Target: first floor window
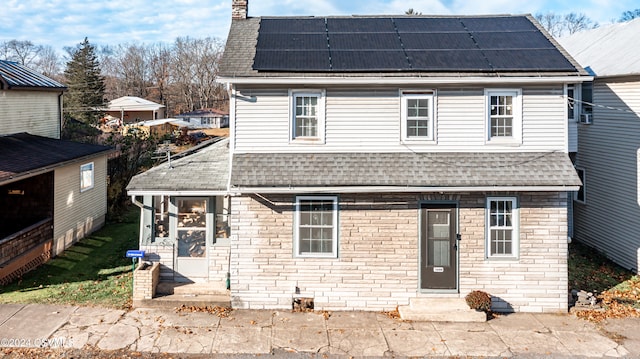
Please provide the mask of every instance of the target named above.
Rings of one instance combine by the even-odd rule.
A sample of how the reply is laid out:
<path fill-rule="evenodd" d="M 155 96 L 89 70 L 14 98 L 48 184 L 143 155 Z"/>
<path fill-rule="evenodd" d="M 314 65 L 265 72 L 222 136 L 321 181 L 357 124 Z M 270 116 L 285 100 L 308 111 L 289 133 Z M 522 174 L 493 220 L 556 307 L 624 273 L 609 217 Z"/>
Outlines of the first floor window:
<path fill-rule="evenodd" d="M 169 237 L 169 196 L 153 196 L 154 218 L 154 236 L 157 238 L 162 238 Z"/>
<path fill-rule="evenodd" d="M 82 192 L 90 189 L 94 187 L 94 163 L 92 162 L 82 165 L 80 168 L 80 191 Z"/>
<path fill-rule="evenodd" d="M 510 258 L 517 257 L 518 253 L 518 226 L 519 220 L 518 216 L 517 199 L 514 197 L 489 197 L 487 200 L 487 222 L 486 226 L 487 230 L 487 258 L 494 258 L 505 257 Z"/>
<path fill-rule="evenodd" d="M 302 257 L 337 257 L 338 216 L 338 201 L 336 196 L 300 196 L 296 198 L 295 225 L 295 255 Z"/>

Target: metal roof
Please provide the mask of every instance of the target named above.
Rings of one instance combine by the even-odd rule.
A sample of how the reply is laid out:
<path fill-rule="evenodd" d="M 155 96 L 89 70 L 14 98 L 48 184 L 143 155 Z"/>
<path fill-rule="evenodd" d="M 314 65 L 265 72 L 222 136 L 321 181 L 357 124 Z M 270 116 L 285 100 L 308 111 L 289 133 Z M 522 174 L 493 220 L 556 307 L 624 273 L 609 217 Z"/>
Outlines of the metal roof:
<path fill-rule="evenodd" d="M 33 88 L 38 88 L 64 90 L 66 86 L 39 73 L 27 67 L 11 61 L 0 60 L 0 89 Z"/>
<path fill-rule="evenodd" d="M 133 96 L 124 96 L 110 101 L 105 111 L 155 111 L 166 106 L 145 99 Z"/>
<path fill-rule="evenodd" d="M 592 30 L 582 31 L 558 40 L 567 51 L 588 71 L 597 76 L 640 75 L 640 46 L 638 46 L 638 38 L 640 34 L 640 18 L 631 21 L 603 26 Z"/>

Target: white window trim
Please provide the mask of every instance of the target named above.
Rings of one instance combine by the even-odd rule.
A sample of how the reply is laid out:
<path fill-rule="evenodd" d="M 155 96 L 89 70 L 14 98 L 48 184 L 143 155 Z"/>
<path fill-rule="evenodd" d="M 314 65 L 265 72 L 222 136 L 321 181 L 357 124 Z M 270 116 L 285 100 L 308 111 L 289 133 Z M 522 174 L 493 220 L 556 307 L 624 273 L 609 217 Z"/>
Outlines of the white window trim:
<path fill-rule="evenodd" d="M 325 103 L 326 91 L 323 89 L 290 89 L 288 94 L 289 98 L 289 140 L 291 144 L 325 144 Z M 296 96 L 314 96 L 318 98 L 318 107 L 317 111 L 318 117 L 318 137 L 294 137 L 295 131 L 295 100 Z"/>
<path fill-rule="evenodd" d="M 485 257 L 490 260 L 498 259 L 515 260 L 519 259 L 519 246 L 520 242 L 519 233 L 520 235 L 519 227 L 520 223 L 519 216 L 519 203 L 517 197 L 487 197 L 485 207 L 485 229 L 486 227 L 485 236 Z M 491 230 L 492 228 L 490 224 L 491 208 L 491 201 L 512 201 L 512 230 L 513 228 L 512 237 L 512 253 L 508 255 L 491 255 Z"/>
<path fill-rule="evenodd" d="M 93 188 L 94 188 L 95 184 L 95 167 L 94 162 L 89 162 L 91 163 L 87 163 L 80 166 L 80 192 L 84 192 Z M 85 186 L 84 181 L 84 172 L 86 171 L 89 170 L 90 172 L 90 181 L 91 181 L 90 185 Z"/>
<path fill-rule="evenodd" d="M 586 175 L 586 171 L 584 168 L 580 167 L 575 167 L 577 174 L 580 170 L 582 172 L 582 176 L 581 180 L 583 184 L 582 183 L 583 198 L 582 200 L 578 199 L 578 192 L 580 191 L 575 191 L 574 194 L 574 201 L 582 204 L 586 204 L 587 202 L 587 186 Z"/>
<path fill-rule="evenodd" d="M 497 145 L 518 145 L 522 144 L 522 124 L 523 120 L 522 101 L 522 89 L 511 89 L 489 88 L 484 91 L 485 105 L 485 130 L 486 144 Z M 513 96 L 513 120 L 512 124 L 513 128 L 512 137 L 491 137 L 491 96 L 506 96 L 504 95 Z"/>
<path fill-rule="evenodd" d="M 581 88 L 581 84 L 567 84 L 565 90 L 565 98 L 566 100 L 565 105 L 567 109 L 567 119 L 571 122 L 580 122 L 581 107 L 581 94 L 582 90 Z M 573 117 L 569 117 L 569 105 L 572 100 L 569 98 L 572 97 L 574 101 L 573 102 Z M 569 92 L 571 89 L 573 92 L 573 96 L 569 96 Z"/>
<path fill-rule="evenodd" d="M 400 90 L 400 96 L 401 102 L 400 106 L 401 110 L 401 141 L 404 143 L 416 143 L 435 142 L 435 114 L 436 90 L 408 90 Z M 429 99 L 429 115 L 428 132 L 427 136 L 421 137 L 408 137 L 407 132 L 407 99 Z"/>
<path fill-rule="evenodd" d="M 294 257 L 305 258 L 337 258 L 338 252 L 338 229 L 339 225 L 338 218 L 338 196 L 297 196 L 295 205 L 294 226 L 294 244 L 293 242 Z M 333 223 L 332 238 L 333 240 L 331 253 L 299 253 L 299 235 L 300 213 L 300 202 L 305 200 L 332 201 L 333 203 Z"/>

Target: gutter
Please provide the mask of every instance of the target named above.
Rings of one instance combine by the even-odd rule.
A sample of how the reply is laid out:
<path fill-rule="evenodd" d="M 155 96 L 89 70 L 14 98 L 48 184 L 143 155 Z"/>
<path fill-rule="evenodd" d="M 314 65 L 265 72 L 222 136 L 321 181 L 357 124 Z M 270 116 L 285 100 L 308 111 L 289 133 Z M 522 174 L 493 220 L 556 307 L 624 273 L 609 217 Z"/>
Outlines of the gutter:
<path fill-rule="evenodd" d="M 277 194 L 316 193 L 407 193 L 422 192 L 441 193 L 464 192 L 493 192 L 497 191 L 504 192 L 559 192 L 578 191 L 581 186 L 560 186 L 477 186 L 455 187 L 447 187 L 427 186 L 421 187 L 379 186 L 342 186 L 320 187 L 237 187 L 230 190 L 236 194 L 259 193 Z"/>
<path fill-rule="evenodd" d="M 510 84 L 523 83 L 528 84 L 573 83 L 577 83 L 593 81 L 594 76 L 584 76 L 533 77 L 237 77 L 219 77 L 216 81 L 220 83 L 249 84 L 290 85 L 370 85 L 436 85 L 459 84 Z"/>

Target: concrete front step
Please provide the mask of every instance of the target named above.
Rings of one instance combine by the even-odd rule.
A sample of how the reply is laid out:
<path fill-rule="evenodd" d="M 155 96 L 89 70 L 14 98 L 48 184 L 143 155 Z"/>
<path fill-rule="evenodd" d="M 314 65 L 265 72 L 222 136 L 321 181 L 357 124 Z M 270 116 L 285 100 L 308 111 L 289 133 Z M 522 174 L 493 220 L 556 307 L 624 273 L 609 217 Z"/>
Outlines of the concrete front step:
<path fill-rule="evenodd" d="M 486 321 L 486 313 L 470 309 L 463 298 L 411 298 L 409 306 L 402 306 L 398 308 L 402 320 L 425 321 L 456 322 L 482 322 Z"/>
<path fill-rule="evenodd" d="M 222 283 L 193 283 L 171 282 L 161 282 L 157 283 L 156 292 L 159 295 L 168 294 L 185 295 L 183 296 L 194 295 L 218 295 L 226 292 L 226 289 Z"/>
<path fill-rule="evenodd" d="M 136 308 L 167 308 L 172 309 L 183 305 L 189 307 L 211 307 L 215 306 L 226 307 L 231 307 L 231 300 L 229 295 L 225 293 L 221 293 L 213 295 L 208 294 L 200 295 L 183 295 L 179 294 L 163 295 L 157 296 L 152 299 L 134 300 L 133 305 Z"/>

